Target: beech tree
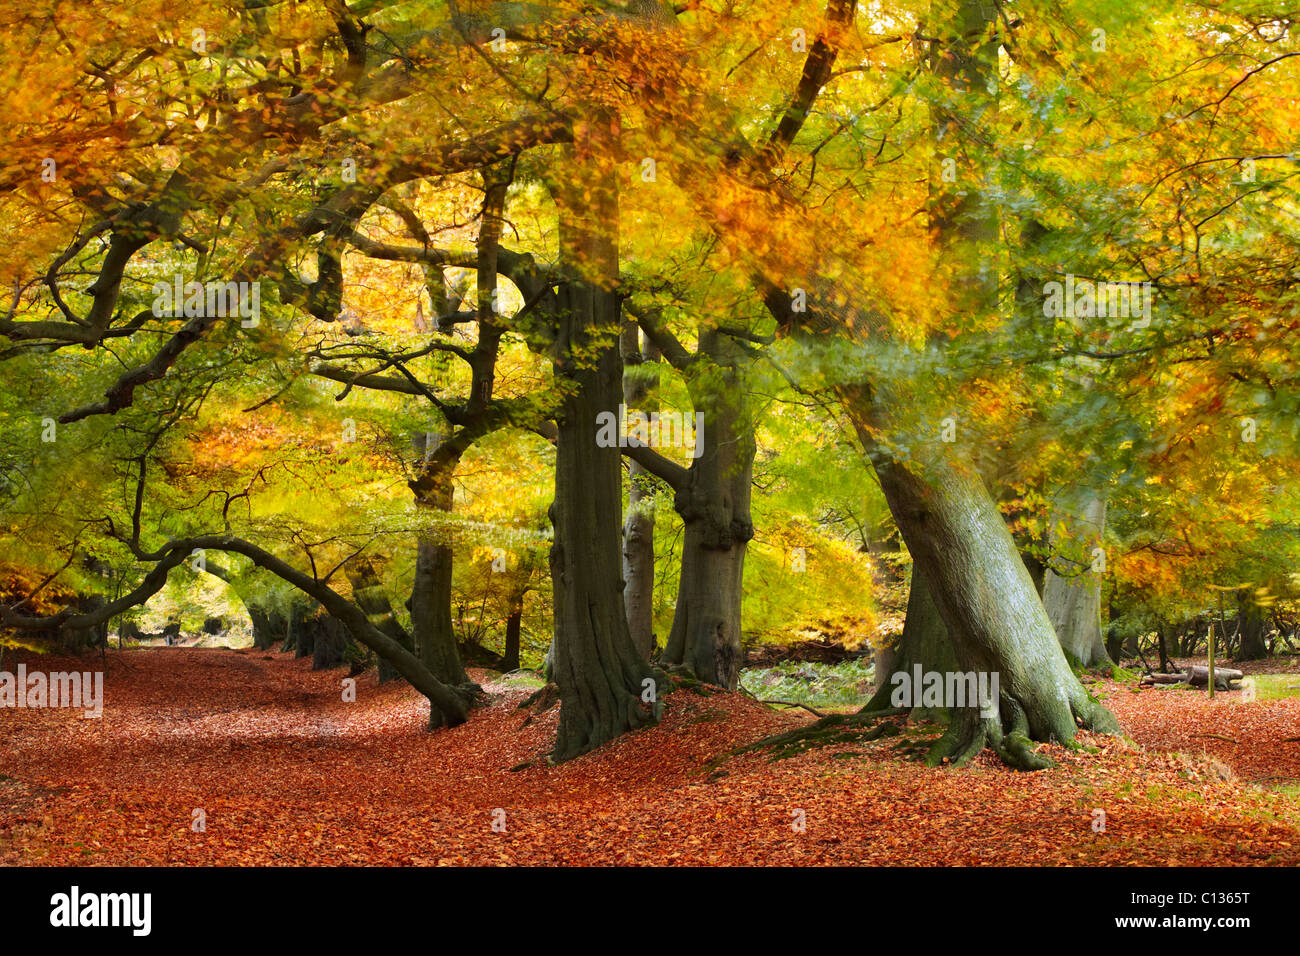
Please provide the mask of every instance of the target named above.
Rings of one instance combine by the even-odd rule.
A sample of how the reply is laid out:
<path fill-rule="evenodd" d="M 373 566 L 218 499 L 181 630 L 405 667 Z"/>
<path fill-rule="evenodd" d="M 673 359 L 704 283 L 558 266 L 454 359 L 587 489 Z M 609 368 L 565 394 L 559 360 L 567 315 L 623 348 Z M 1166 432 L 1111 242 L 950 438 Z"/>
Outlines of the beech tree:
<path fill-rule="evenodd" d="M 1205 558 L 1223 544 L 1245 547 L 1211 505 L 1192 516 L 1182 498 L 1221 502 L 1228 481 L 1257 491 L 1277 485 L 1296 456 L 1280 424 L 1293 418 L 1294 237 L 1268 204 L 1293 196 L 1285 144 L 1250 91 L 1285 59 L 1268 28 L 1232 10 L 1214 27 L 1195 8 L 1124 10 L 946 0 L 870 10 L 851 1 L 766 5 L 321 2 L 300 5 L 201 2 L 164 29 L 148 22 L 109 38 L 77 13 L 61 12 L 62 40 L 22 25 L 31 63 L 7 61 L 5 80 L 31 94 L 6 143 L 13 300 L 0 322 L 14 385 L 3 414 L 29 430 L 3 453 L 16 472 L 49 426 L 60 436 L 38 467 L 86 498 L 82 516 L 59 500 L 70 553 L 84 536 L 139 565 L 136 583 L 103 607 L 38 614 L 4 608 L 10 628 L 94 627 L 154 596 L 197 550 L 229 554 L 235 580 L 277 578 L 320 606 L 429 699 L 432 727 L 463 723 L 478 695 L 456 647 L 451 607 L 455 568 L 531 529 L 517 513 L 480 529 L 458 512 L 457 483 L 485 455 L 498 470 L 551 464 L 551 673 L 562 704 L 553 757 L 566 760 L 654 721 L 680 676 L 735 689 L 744 654 L 746 559 L 756 546 L 753 485 L 769 385 L 817 409 L 808 427 L 852 435 L 860 449 L 859 486 L 882 498 L 912 561 L 907 623 L 893 669 L 999 674 L 997 715 L 959 708 L 929 759 L 963 762 L 987 746 L 1019 768 L 1045 765 L 1034 744 L 1119 728 L 1071 667 L 1106 664 L 1101 607 L 1159 578 L 1150 554 L 1206 561 L 1208 583 L 1240 594 L 1243 646 L 1260 653 L 1263 610 L 1283 579 Z M 668 401 L 663 388 L 679 386 L 703 425 L 692 461 L 638 441 L 601 442 L 601 423 L 625 404 Z M 670 487 L 682 541 L 673 622 L 655 659 L 656 527 L 645 509 L 656 480 Z M 226 449 L 223 433 L 242 428 L 262 452 L 199 469 L 192 446 Z M 1099 314 L 1100 290 L 1105 279 L 1145 290 L 1139 315 Z M 1153 75 L 1136 50 L 1157 40 L 1188 76 L 1178 90 Z M 76 472 L 75 454 L 112 466 L 119 481 L 104 489 Z M 1286 524 L 1283 507 L 1233 515 L 1256 529 Z M 53 513 L 53 477 L 21 493 Z M 58 51 L 58 69 L 39 83 L 31 62 Z M 249 615 L 268 633 L 271 613 L 250 596 Z M 636 366 L 660 372 L 653 394 Z M 1209 178 L 1212 163 L 1242 174 Z"/>

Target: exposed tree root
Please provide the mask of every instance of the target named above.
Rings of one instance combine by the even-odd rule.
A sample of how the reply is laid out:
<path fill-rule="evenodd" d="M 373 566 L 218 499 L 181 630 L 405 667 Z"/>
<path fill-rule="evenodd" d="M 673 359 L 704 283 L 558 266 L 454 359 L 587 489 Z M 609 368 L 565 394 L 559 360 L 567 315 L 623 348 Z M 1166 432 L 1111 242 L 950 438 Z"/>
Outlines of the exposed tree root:
<path fill-rule="evenodd" d="M 688 690 L 703 696 L 707 696 L 726 691 L 721 687 L 699 679 L 691 669 L 684 665 L 671 665 L 664 669 L 652 668 L 652 673 L 658 685 L 667 688 L 660 696 L 666 696 L 678 690 Z"/>
<path fill-rule="evenodd" d="M 1052 767 L 1052 760 L 1035 750 L 1042 738 L 1072 746 L 1077 728 L 1118 735 L 1120 728 L 1112 713 L 1080 687 L 1080 693 L 1056 714 L 1032 722 L 1018 699 L 1002 692 L 997 715 L 983 716 L 978 709 L 952 709 L 947 729 L 924 753 L 927 765 L 963 766 L 986 748 L 992 749 L 1007 766 L 1032 772 Z M 866 729 L 882 719 L 909 713 L 905 710 L 888 706 L 887 688 L 880 689 L 862 710 L 852 715 L 832 714 L 803 727 L 769 737 L 735 750 L 733 754 L 772 749 L 775 760 L 821 746 L 871 740 L 901 732 L 897 724 L 889 723 Z"/>
<path fill-rule="evenodd" d="M 831 714 L 816 721 L 811 725 L 768 737 L 732 751 L 732 755 L 761 750 L 772 750 L 774 759 L 781 759 L 825 745 L 869 741 L 900 733 L 900 729 L 892 723 L 874 725 L 877 721 L 902 713 L 893 709 L 882 711 L 868 711 L 863 710 L 853 714 Z"/>
<path fill-rule="evenodd" d="M 927 754 L 926 761 L 931 767 L 944 763 L 961 767 L 986 747 L 995 751 L 1003 762 L 1014 769 L 1032 771 L 1050 768 L 1054 763 L 1035 749 L 1039 743 L 1049 740 L 1073 747 L 1076 731 L 1080 728 L 1101 733 L 1119 734 L 1120 728 L 1114 716 L 1095 698 L 1080 688 L 1081 692 L 1069 701 L 1068 722 L 1064 715 L 1047 714 L 1032 723 L 1020 701 L 1005 692 L 1000 694 L 999 714 L 985 717 L 975 709 L 955 710 L 948 729 Z"/>
<path fill-rule="evenodd" d="M 517 710 L 526 710 L 530 713 L 521 726 L 526 726 L 560 702 L 558 685 L 553 682 L 549 682 L 529 696 L 517 706 Z"/>
<path fill-rule="evenodd" d="M 1035 743 L 1029 736 L 1027 719 L 1022 708 L 1011 698 L 1003 698 L 1003 709 L 1012 711 L 1010 729 L 1004 729 L 1001 718 L 982 716 L 979 710 L 966 708 L 954 710 L 948 729 L 932 746 L 926 756 L 925 761 L 929 766 L 948 765 L 961 766 L 967 763 L 987 747 L 992 748 L 1006 764 L 1014 768 L 1031 771 L 1045 769 L 1053 765 L 1048 758 L 1035 752 Z"/>
<path fill-rule="evenodd" d="M 771 706 L 776 706 L 797 707 L 806 711 L 819 718 L 823 718 L 828 715 L 807 705 L 796 701 L 790 701 L 765 699 L 754 697 L 753 699 L 760 703 Z"/>

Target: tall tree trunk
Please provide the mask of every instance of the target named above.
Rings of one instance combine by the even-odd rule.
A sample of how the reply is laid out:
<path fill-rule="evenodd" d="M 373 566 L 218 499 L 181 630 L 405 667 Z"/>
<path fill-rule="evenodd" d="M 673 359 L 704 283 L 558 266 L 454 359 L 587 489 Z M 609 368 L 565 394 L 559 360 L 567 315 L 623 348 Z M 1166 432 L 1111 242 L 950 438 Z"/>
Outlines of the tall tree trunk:
<path fill-rule="evenodd" d="M 710 370 L 725 369 L 721 380 L 691 389 L 696 407 L 703 414 L 703 426 L 696 438 L 698 455 L 675 493 L 674 506 L 685 525 L 677 603 L 664 657 L 665 662 L 686 667 L 699 679 L 734 691 L 743 660 L 741 619 L 743 592 L 743 572 L 748 542 L 752 539 L 751 486 L 756 445 L 752 427 L 738 398 L 743 387 L 733 363 L 725 360 Z M 718 332 L 701 332 L 701 352 L 716 357 L 725 347 Z"/>
<path fill-rule="evenodd" d="M 423 532 L 417 538 L 417 559 L 411 596 L 408 606 L 411 613 L 413 638 L 417 655 L 429 670 L 443 682 L 455 686 L 470 682 L 457 648 L 452 620 L 451 603 L 454 563 L 454 549 L 439 541 L 436 534 Z M 453 461 L 436 463 L 433 473 L 426 469 L 421 478 L 421 496 L 416 500 L 419 509 L 451 512 L 455 487 L 451 479 L 457 457 Z"/>
<path fill-rule="evenodd" d="M 885 497 L 916 566 L 929 586 L 960 670 L 998 676 L 998 715 L 985 717 L 977 706 L 954 709 L 948 730 L 927 755 L 930 762 L 968 760 L 989 744 L 1010 764 L 1031 770 L 1051 763 L 1032 751 L 1032 741 L 1072 741 L 1079 726 L 1105 731 L 1119 730 L 1113 716 L 1088 694 L 1070 669 L 1030 574 L 985 483 L 956 443 L 924 442 L 908 451 L 912 464 L 904 464 L 878 445 L 874 436 L 901 433 L 891 411 L 909 408 L 911 383 L 880 383 L 874 394 L 867 388 L 852 394 L 849 414 L 878 474 Z M 934 124 L 938 140 L 996 133 L 998 19 L 981 0 L 952 0 L 939 6 L 941 21 L 934 28 L 941 38 L 929 67 L 937 79 L 954 92 L 953 106 L 935 106 Z M 993 177 L 980 151 L 956 147 L 965 162 L 951 188 L 938 184 L 931 196 L 931 221 L 948 254 L 968 264 L 950 307 L 985 312 L 996 308 L 998 218 L 984 191 L 971 184 L 990 183 Z"/>
<path fill-rule="evenodd" d="M 1101 575 L 1091 569 L 1092 549 L 1100 546 L 1107 508 L 1105 497 L 1086 490 L 1082 495 L 1074 495 L 1063 518 L 1072 537 L 1069 545 L 1054 540 L 1052 545 L 1066 549 L 1066 555 L 1058 555 L 1058 560 L 1069 566 L 1070 574 L 1057 574 L 1050 566 L 1045 573 L 1042 594 L 1045 609 L 1068 659 L 1082 667 L 1108 666 L 1112 664 L 1103 639 L 1101 619 Z"/>
<path fill-rule="evenodd" d="M 1046 767 L 1048 760 L 1032 752 L 1032 741 L 1072 741 L 1079 726 L 1106 732 L 1119 730 L 1111 713 L 1089 695 L 1072 672 L 1010 532 L 978 473 L 959 453 L 955 444 L 934 443 L 912 452 L 922 459 L 912 469 L 891 457 L 877 445 L 872 435 L 891 433 L 881 404 L 868 411 L 860 398 L 850 405 L 858 435 L 870 454 L 887 501 L 917 567 L 929 583 L 960 670 L 999 675 L 999 716 L 981 717 L 978 707 L 955 710 L 949 730 L 930 752 L 929 760 L 963 762 L 989 744 L 1010 764 L 1026 768 Z"/>
<path fill-rule="evenodd" d="M 624 599 L 630 634 L 639 655 L 647 661 L 655 650 L 656 642 L 653 627 L 653 609 L 655 560 L 654 541 L 655 512 L 649 472 L 635 460 L 628 460 L 628 508 L 623 530 L 623 570 L 625 582 Z M 640 342 L 640 329 L 629 319 L 624 325 L 620 339 L 620 350 L 626 366 L 640 368 L 645 359 Z M 625 374 L 623 384 L 623 398 L 628 409 L 641 408 L 650 389 L 643 377 Z"/>
<path fill-rule="evenodd" d="M 522 608 L 522 598 L 516 603 L 512 603 L 506 623 L 505 642 L 502 667 L 506 673 L 520 669 L 520 655 Z"/>
<path fill-rule="evenodd" d="M 555 533 L 550 555 L 554 600 L 553 674 L 562 700 L 553 759 L 560 762 L 592 749 L 628 731 L 656 720 L 662 708 L 657 699 L 643 705 L 642 694 L 651 672 L 632 643 L 624 605 L 620 540 L 622 509 L 620 449 L 597 444 L 600 412 L 615 415 L 622 396 L 622 361 L 618 349 L 619 323 L 617 221 L 618 207 L 610 141 L 616 118 L 595 110 L 578 127 L 554 193 L 560 213 L 560 244 L 563 264 L 571 277 L 557 295 L 554 376 L 564 396 L 557 415 L 555 499 L 550 509 Z"/>

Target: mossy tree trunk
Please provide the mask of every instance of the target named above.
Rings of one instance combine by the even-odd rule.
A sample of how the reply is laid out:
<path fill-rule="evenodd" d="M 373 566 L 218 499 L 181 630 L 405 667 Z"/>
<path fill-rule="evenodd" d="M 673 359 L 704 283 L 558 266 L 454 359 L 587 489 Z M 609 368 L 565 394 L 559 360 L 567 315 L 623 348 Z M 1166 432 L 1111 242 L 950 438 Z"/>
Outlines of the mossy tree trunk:
<path fill-rule="evenodd" d="M 945 626 L 959 670 L 999 676 L 998 716 L 985 718 L 976 707 L 954 710 L 949 730 L 931 751 L 930 760 L 966 761 L 988 744 L 1009 763 L 1026 769 L 1047 766 L 1047 760 L 1032 752 L 1032 741 L 1073 741 L 1079 726 L 1108 733 L 1119 730 L 1112 714 L 1088 694 L 1072 671 L 1005 522 L 978 473 L 954 444 L 935 443 L 917 452 L 925 457 L 910 467 L 894 459 L 876 444 L 872 434 L 890 433 L 881 405 L 868 412 L 861 403 L 853 407 L 855 426 L 871 458 L 888 503 L 920 574 L 930 583 L 934 603 Z"/>

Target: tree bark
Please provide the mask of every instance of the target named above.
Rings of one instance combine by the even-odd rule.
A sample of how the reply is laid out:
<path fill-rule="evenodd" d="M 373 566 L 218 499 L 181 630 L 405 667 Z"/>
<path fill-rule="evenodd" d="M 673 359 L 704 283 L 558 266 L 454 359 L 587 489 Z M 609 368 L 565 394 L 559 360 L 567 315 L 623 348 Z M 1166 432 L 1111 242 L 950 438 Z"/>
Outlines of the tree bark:
<path fill-rule="evenodd" d="M 316 621 L 316 630 L 313 655 L 313 670 L 321 670 L 341 666 L 344 662 L 347 649 L 352 640 L 350 633 L 343 624 L 331 615 L 323 614 Z"/>
<path fill-rule="evenodd" d="M 616 118 L 598 111 L 575 130 L 575 145 L 568 150 L 554 193 L 560 213 L 560 242 L 563 265 L 572 277 L 557 294 L 554 375 L 564 397 L 558 412 L 554 502 L 550 510 L 555 532 L 550 558 L 554 598 L 553 671 L 562 702 L 552 759 L 565 761 L 658 718 L 661 703 L 642 703 L 643 683 L 651 673 L 633 645 L 624 606 L 620 538 L 622 507 L 620 449 L 597 445 L 598 413 L 616 414 L 622 395 L 622 361 L 618 349 L 619 322 L 617 224 L 618 203 L 609 141 Z"/>
<path fill-rule="evenodd" d="M 389 599 L 371 561 L 363 557 L 349 562 L 346 573 L 353 589 L 354 601 L 374 623 L 375 627 L 407 651 L 414 651 L 414 644 L 410 635 L 396 618 Z M 397 679 L 400 675 L 394 664 L 381 657 L 378 670 L 380 683 Z"/>
<path fill-rule="evenodd" d="M 872 435 L 890 433 L 884 404 L 866 406 L 862 395 L 849 405 L 859 437 L 870 455 L 888 503 L 917 568 L 932 586 L 932 594 L 960 670 L 999 675 L 999 716 L 982 718 L 977 707 L 953 711 L 953 723 L 928 756 L 931 762 L 968 760 L 988 743 L 1011 765 L 1034 770 L 1048 765 L 1048 760 L 1032 752 L 1031 741 L 1072 741 L 1079 726 L 1105 732 L 1119 731 L 1113 716 L 1085 690 L 1071 670 L 1008 529 L 978 473 L 953 444 L 935 443 L 912 452 L 921 457 L 914 470 L 895 460 L 877 445 Z"/>
<path fill-rule="evenodd" d="M 950 673 L 959 670 L 951 642 L 931 590 L 918 567 L 913 564 L 903 631 L 896 648 L 887 660 L 877 667 L 876 692 L 867 709 L 883 709 L 891 706 L 890 699 L 895 686 L 891 679 L 896 672 L 911 676 L 918 664 L 924 672 Z M 948 722 L 949 716 L 947 708 L 929 708 L 914 706 L 910 711 L 914 717 Z"/>
<path fill-rule="evenodd" d="M 964 763 L 989 744 L 1012 766 L 1038 770 L 1051 762 L 1033 751 L 1032 741 L 1073 741 L 1079 726 L 1110 733 L 1119 730 L 1113 715 L 1088 694 L 1071 670 L 1032 579 L 997 506 L 974 465 L 956 442 L 921 441 L 909 449 L 907 465 L 877 443 L 875 436 L 902 434 L 892 411 L 909 408 L 911 381 L 884 382 L 845 391 L 850 417 L 880 479 L 881 488 L 913 560 L 930 589 L 960 670 L 998 676 L 998 715 L 984 717 L 977 706 L 954 709 L 948 730 L 929 752 L 928 761 Z M 956 95 L 951 105 L 934 107 L 936 138 L 974 136 L 974 129 L 995 133 L 998 34 L 996 15 L 979 0 L 955 0 L 942 6 L 930 72 Z M 968 264 L 955 287 L 951 309 L 984 312 L 996 308 L 998 220 L 983 191 L 955 183 L 952 188 L 933 182 L 929 218 L 948 254 Z M 962 183 L 988 182 L 992 174 L 977 152 L 958 174 Z"/>
<path fill-rule="evenodd" d="M 303 613 L 291 619 L 287 633 L 286 644 L 291 646 L 297 660 L 314 654 L 315 634 L 313 627 L 313 617 Z"/>
<path fill-rule="evenodd" d="M 743 661 L 742 630 L 743 571 L 748 543 L 752 538 L 751 487 L 756 441 L 744 398 L 744 370 L 749 362 L 729 337 L 715 330 L 703 329 L 697 356 L 681 361 L 700 427 L 696 438 L 695 458 L 687 469 L 643 446 L 626 449 L 627 454 L 674 488 L 674 507 L 684 523 L 680 580 L 673 622 L 662 659 L 667 664 L 684 667 L 700 680 L 735 690 Z"/>
<path fill-rule="evenodd" d="M 741 618 L 743 594 L 743 573 L 747 547 L 754 534 L 750 508 L 752 474 L 756 445 L 752 429 L 735 397 L 741 392 L 737 374 L 725 372 L 723 388 L 711 387 L 710 394 L 694 393 L 696 404 L 703 414 L 703 427 L 696 439 L 700 453 L 674 497 L 674 507 L 685 523 L 679 593 L 664 660 L 687 667 L 699 679 L 734 691 L 743 659 Z M 703 332 L 702 341 L 707 339 L 720 337 L 715 332 Z"/>
<path fill-rule="evenodd" d="M 283 613 L 273 609 L 263 607 L 255 603 L 246 605 L 252 624 L 253 632 L 253 647 L 257 650 L 269 650 L 277 639 L 283 639 L 286 623 Z"/>
<path fill-rule="evenodd" d="M 1101 576 L 1090 568 L 1092 548 L 1100 546 L 1106 511 L 1105 497 L 1086 490 L 1061 517 L 1066 523 L 1072 535 L 1068 557 L 1058 554 L 1056 559 L 1068 567 L 1069 573 L 1059 574 L 1049 566 L 1045 573 L 1042 594 L 1045 609 L 1068 659 L 1082 667 L 1112 666 L 1103 638 L 1101 622 Z M 1064 542 L 1052 541 L 1054 547 L 1067 547 Z"/>
<path fill-rule="evenodd" d="M 417 654 L 433 674 L 445 683 L 456 685 L 470 682 L 457 649 L 451 613 L 451 599 L 454 565 L 454 553 L 451 547 L 442 543 L 433 534 L 421 533 L 417 541 L 417 560 L 409 608 L 411 613 L 414 644 Z M 416 502 L 420 508 L 451 512 L 453 493 L 451 474 L 454 464 L 440 471 L 440 480 Z"/>
<path fill-rule="evenodd" d="M 1264 635 L 1264 616 L 1262 610 L 1251 592 L 1251 587 L 1239 589 L 1237 595 L 1239 614 L 1240 649 L 1237 656 L 1238 660 L 1255 660 L 1267 658 L 1268 651 Z"/>
<path fill-rule="evenodd" d="M 517 600 L 512 600 L 506 624 L 505 642 L 502 666 L 503 671 L 508 672 L 518 670 L 520 665 L 521 624 L 522 620 L 523 600 L 521 595 Z"/>
<path fill-rule="evenodd" d="M 623 530 L 623 570 L 625 583 L 624 598 L 630 634 L 639 655 L 648 661 L 656 646 L 653 619 L 654 578 L 655 562 L 654 539 L 655 513 L 649 472 L 636 460 L 628 460 L 628 508 Z M 626 320 L 620 338 L 620 349 L 625 365 L 638 367 L 644 364 L 645 357 L 640 342 L 640 330 L 634 322 Z M 628 409 L 641 408 L 649 391 L 648 384 L 641 378 L 624 374 L 623 399 Z"/>

